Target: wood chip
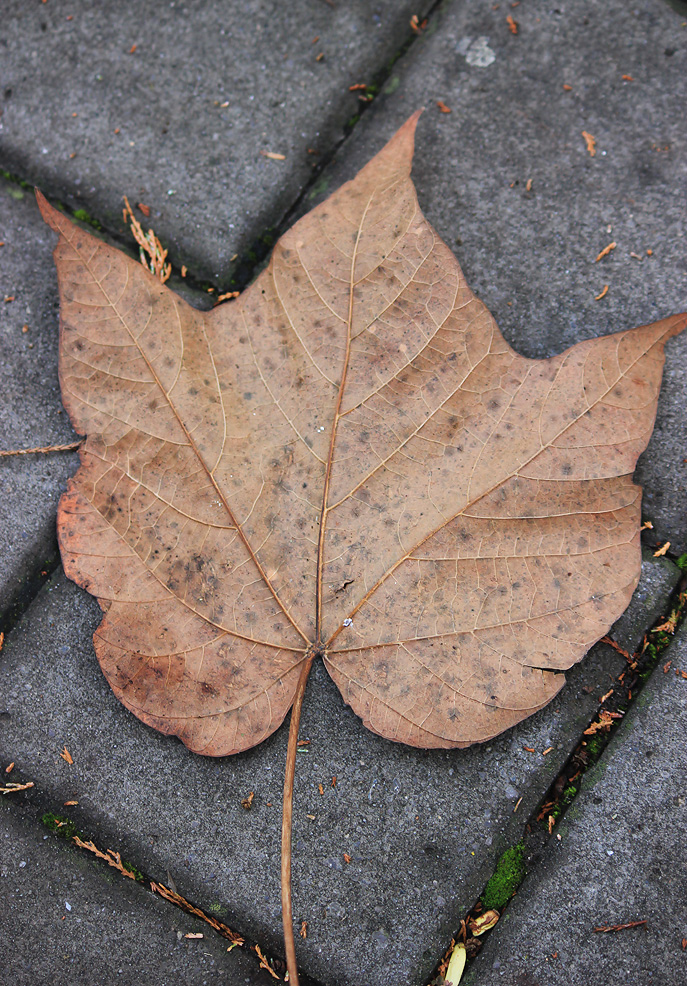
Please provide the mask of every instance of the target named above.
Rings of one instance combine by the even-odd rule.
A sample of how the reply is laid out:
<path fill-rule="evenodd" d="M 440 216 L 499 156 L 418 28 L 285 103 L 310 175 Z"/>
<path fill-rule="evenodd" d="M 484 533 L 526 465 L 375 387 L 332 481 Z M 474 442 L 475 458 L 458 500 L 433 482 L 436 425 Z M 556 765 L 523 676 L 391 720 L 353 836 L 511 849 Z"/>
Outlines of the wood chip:
<path fill-rule="evenodd" d="M 349 86 L 349 92 L 353 92 L 361 90 L 366 90 L 368 85 L 363 83 L 359 83 Z"/>
<path fill-rule="evenodd" d="M 441 113 L 447 114 L 452 112 L 450 108 L 441 100 L 438 100 L 436 104 Z"/>
<path fill-rule="evenodd" d="M 667 541 L 658 549 L 654 553 L 654 557 L 660 557 L 665 555 L 671 546 L 671 542 Z"/>
<path fill-rule="evenodd" d="M 65 744 L 62 752 L 58 755 L 70 765 L 73 764 L 73 759 Z"/>
<path fill-rule="evenodd" d="M 595 137 L 586 131 L 582 131 L 582 135 L 586 143 L 586 148 L 591 157 L 594 157 L 596 154 L 596 141 Z"/>
<path fill-rule="evenodd" d="M 245 810 L 249 810 L 252 805 L 254 797 L 254 791 L 251 791 L 248 796 L 241 800 L 241 805 Z"/>
<path fill-rule="evenodd" d="M 227 300 L 234 299 L 240 295 L 240 291 L 232 291 L 219 295 L 215 302 L 215 306 Z"/>
<path fill-rule="evenodd" d="M 651 521 L 647 520 L 641 525 L 640 530 L 641 531 L 647 529 L 653 529 L 653 525 Z"/>
<path fill-rule="evenodd" d="M 185 939 L 202 939 L 204 938 L 204 934 L 202 933 L 186 933 L 184 936 Z"/>
<path fill-rule="evenodd" d="M 522 795 L 518 800 L 513 810 L 513 813 L 516 813 L 523 799 Z"/>
<path fill-rule="evenodd" d="M 150 206 L 144 204 L 139 202 L 137 205 L 138 208 L 147 219 L 150 215 L 151 210 Z"/>
<path fill-rule="evenodd" d="M 186 265 L 182 265 L 181 270 L 181 274 L 182 278 L 185 278 L 187 274 L 188 270 Z"/>
<path fill-rule="evenodd" d="M 664 674 L 668 673 L 669 670 L 672 664 L 672 661 L 668 660 L 663 666 L 663 672 Z"/>
<path fill-rule="evenodd" d="M 324 52 L 320 52 L 316 57 L 316 62 L 321 62 L 324 58 Z"/>
<path fill-rule="evenodd" d="M 625 74 L 621 77 L 623 81 L 635 81 L 633 77 L 631 75 Z"/>
<path fill-rule="evenodd" d="M 599 294 L 595 296 L 595 300 L 600 300 L 605 297 L 609 290 L 609 285 L 605 284 Z"/>
<path fill-rule="evenodd" d="M 533 182 L 532 178 L 529 178 L 526 183 L 525 187 L 527 192 L 530 192 L 532 189 Z"/>
<path fill-rule="evenodd" d="M 64 806 L 76 806 L 80 803 L 76 800 L 71 800 L 64 802 Z"/>
<path fill-rule="evenodd" d="M 523 750 L 524 750 L 531 753 L 535 752 L 535 748 L 527 747 L 529 746 L 523 746 Z"/>
<path fill-rule="evenodd" d="M 553 745 L 542 751 L 542 756 L 545 756 L 549 754 L 554 749 Z"/>
<path fill-rule="evenodd" d="M 4 298 L 4 303 L 10 303 L 14 301 L 16 296 L 14 295 L 5 295 Z"/>
<path fill-rule="evenodd" d="M 13 760 L 5 769 L 5 773 L 8 774 L 12 771 L 15 765 L 15 763 Z"/>
<path fill-rule="evenodd" d="M 572 86 L 568 84 L 563 84 L 562 87 L 565 91 L 572 91 Z"/>
<path fill-rule="evenodd" d="M 506 18 L 507 23 L 510 31 L 513 35 L 518 35 L 518 24 L 510 14 Z"/>
<path fill-rule="evenodd" d="M 307 939 L 307 927 L 308 921 L 302 921 L 300 930 L 299 934 L 302 939 Z"/>
<path fill-rule="evenodd" d="M 285 155 L 274 152 L 266 151 L 261 149 L 260 154 L 272 160 L 276 160 L 281 161 L 285 160 Z"/>
<path fill-rule="evenodd" d="M 349 864 L 351 861 L 351 857 L 348 853 L 343 853 L 343 858 L 345 862 L 345 863 Z"/>
<path fill-rule="evenodd" d="M 612 687 L 610 690 L 599 698 L 599 702 L 602 703 L 604 702 L 613 694 L 614 690 Z"/>
<path fill-rule="evenodd" d="M 134 54 L 137 49 L 137 44 L 133 44 L 129 50 L 129 54 Z"/>
<path fill-rule="evenodd" d="M 608 255 L 616 248 L 617 244 L 614 240 L 604 248 L 600 252 L 595 259 L 595 262 L 598 262 Z"/>

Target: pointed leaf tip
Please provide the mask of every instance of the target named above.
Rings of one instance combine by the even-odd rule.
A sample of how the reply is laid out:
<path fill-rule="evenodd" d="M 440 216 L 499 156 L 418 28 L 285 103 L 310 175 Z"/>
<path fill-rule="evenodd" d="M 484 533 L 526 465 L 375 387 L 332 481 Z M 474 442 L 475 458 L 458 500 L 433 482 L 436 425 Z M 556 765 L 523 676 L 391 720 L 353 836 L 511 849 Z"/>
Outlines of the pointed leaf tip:
<path fill-rule="evenodd" d="M 363 179 L 369 173 L 378 173 L 386 171 L 390 173 L 398 173 L 408 176 L 410 175 L 414 153 L 416 127 L 424 108 L 420 108 L 414 112 L 376 155 L 368 163 L 359 173 L 358 179 Z"/>

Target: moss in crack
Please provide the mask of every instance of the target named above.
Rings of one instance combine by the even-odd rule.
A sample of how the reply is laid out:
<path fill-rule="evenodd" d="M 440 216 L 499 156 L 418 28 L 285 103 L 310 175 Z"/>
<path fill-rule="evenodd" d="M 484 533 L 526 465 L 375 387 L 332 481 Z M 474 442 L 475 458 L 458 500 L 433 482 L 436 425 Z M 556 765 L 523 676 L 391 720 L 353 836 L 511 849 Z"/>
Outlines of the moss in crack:
<path fill-rule="evenodd" d="M 58 816 L 51 812 L 45 812 L 41 818 L 41 823 L 60 837 L 70 841 L 75 835 L 83 839 L 83 835 L 72 820 L 67 816 Z"/>
<path fill-rule="evenodd" d="M 561 800 L 564 805 L 569 805 L 574 799 L 578 791 L 577 786 L 573 784 L 569 784 L 564 790 L 562 795 Z"/>
<path fill-rule="evenodd" d="M 99 231 L 103 231 L 103 226 L 84 209 L 76 209 L 73 213 L 74 218 L 89 225 L 93 228 Z"/>
<path fill-rule="evenodd" d="M 484 907 L 488 909 L 501 909 L 513 895 L 524 878 L 526 872 L 525 861 L 525 845 L 522 841 L 506 850 L 498 861 L 495 871 L 487 884 L 481 898 Z"/>

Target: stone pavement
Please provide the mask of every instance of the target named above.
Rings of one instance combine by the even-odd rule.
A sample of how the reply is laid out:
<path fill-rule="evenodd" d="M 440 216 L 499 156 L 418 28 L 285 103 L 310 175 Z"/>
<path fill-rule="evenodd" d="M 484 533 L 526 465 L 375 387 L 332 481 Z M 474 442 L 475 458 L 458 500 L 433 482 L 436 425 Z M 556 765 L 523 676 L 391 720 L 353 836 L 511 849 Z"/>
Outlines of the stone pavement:
<path fill-rule="evenodd" d="M 623 2 L 487 4 L 473 0 L 435 5 L 350 2 L 149 5 L 5 4 L 0 29 L 0 167 L 98 220 L 107 236 L 122 243 L 121 194 L 151 205 L 151 225 L 192 277 L 185 296 L 208 303 L 192 286 L 210 277 L 220 289 L 234 277 L 233 254 L 245 272 L 261 238 L 351 176 L 420 104 L 427 107 L 419 125 L 414 174 L 423 210 L 455 253 L 514 348 L 530 356 L 546 356 L 584 338 L 658 318 L 687 308 L 685 116 L 687 17 L 658 0 L 630 9 Z M 83 852 L 67 851 L 39 826 L 42 812 L 65 813 L 99 846 L 116 848 L 151 878 L 166 884 L 280 957 L 279 832 L 285 729 L 245 755 L 206 761 L 142 725 L 114 699 L 97 666 L 90 637 L 100 618 L 96 602 L 53 570 L 55 501 L 74 465 L 72 452 L 0 460 L 1 609 L 8 629 L 1 662 L 0 757 L 36 787 L 5 799 L 2 837 L 0 932 L 25 951 L 23 932 L 6 930 L 13 914 L 47 938 L 44 966 L 20 966 L 28 986 L 61 972 L 79 986 L 119 979 L 127 941 L 145 983 L 166 983 L 174 970 L 194 982 L 259 982 L 255 955 L 203 938 L 203 959 L 175 935 L 192 921 L 108 869 L 109 882 Z M 598 699 L 626 665 L 621 655 L 597 644 L 550 707 L 485 746 L 461 751 L 418 751 L 388 743 L 362 729 L 320 666 L 310 678 L 301 733 L 311 744 L 298 758 L 294 815 L 294 911 L 309 933 L 298 945 L 301 968 L 326 986 L 423 986 L 503 851 L 516 841 L 598 709 Z M 627 941 L 647 942 L 639 982 L 678 982 L 683 956 L 671 949 L 687 932 L 681 886 L 670 879 L 630 896 L 640 862 L 679 846 L 681 805 L 661 803 L 659 783 L 678 798 L 685 774 L 679 751 L 686 699 L 682 681 L 658 668 L 645 693 L 654 697 L 631 715 L 557 834 L 469 972 L 473 983 L 592 983 L 590 969 L 609 964 L 603 982 L 622 982 Z M 26 189 L 7 181 L 0 188 L 0 294 L 16 298 L 0 307 L 1 446 L 38 447 L 74 438 L 59 407 L 56 371 L 56 283 L 48 233 Z M 650 550 L 668 540 L 673 560 L 687 550 L 685 437 L 686 335 L 670 342 L 655 434 L 637 472 L 645 488 L 644 515 L 652 520 L 640 589 L 612 636 L 630 651 L 667 607 L 680 571 Z M 96 964 L 60 966 L 54 922 L 58 886 L 77 884 L 84 923 L 95 921 L 97 899 L 111 913 L 108 933 L 98 926 Z M 348 85 L 378 80 L 383 90 L 344 139 L 343 126 L 362 106 Z M 648 930 L 589 935 L 590 923 L 612 923 L 648 917 Z M 71 954 L 94 947 L 60 911 Z M 653 774 L 644 778 L 637 730 L 652 736 Z M 559 920 L 560 895 L 569 901 L 577 886 L 588 898 Z M 523 941 L 541 932 L 545 914 L 550 932 L 531 959 Z M 423 35 L 412 32 L 409 16 L 432 10 Z M 314 177 L 308 147 L 332 163 Z M 612 847 L 604 810 L 618 804 Z M 596 137 L 596 156 L 587 154 L 583 130 Z M 618 246 L 600 263 L 594 258 L 612 240 Z M 286 154 L 283 162 L 263 157 L 261 149 Z M 66 744 L 74 764 L 58 757 Z M 254 790 L 250 811 L 240 804 Z"/>
<path fill-rule="evenodd" d="M 536 872 L 525 881 L 496 934 L 490 939 L 465 979 L 465 986 L 554 986 L 571 983 L 670 986 L 687 981 L 687 905 L 684 833 L 687 826 L 687 752 L 684 741 L 687 724 L 686 681 L 674 671 L 687 669 L 687 635 L 683 630 L 663 657 L 670 666 L 664 674 L 659 667 L 597 765 L 585 775 L 582 791 L 559 828 Z M 615 932 L 595 932 L 595 928 L 645 920 L 647 925 Z"/>

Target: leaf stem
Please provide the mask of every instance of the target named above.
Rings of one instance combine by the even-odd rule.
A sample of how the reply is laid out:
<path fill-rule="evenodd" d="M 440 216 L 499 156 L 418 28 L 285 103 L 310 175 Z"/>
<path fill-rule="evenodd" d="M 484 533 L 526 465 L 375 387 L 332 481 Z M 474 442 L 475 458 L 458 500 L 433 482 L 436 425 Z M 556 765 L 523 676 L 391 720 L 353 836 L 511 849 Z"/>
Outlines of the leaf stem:
<path fill-rule="evenodd" d="M 281 863 L 281 888 L 283 931 L 288 973 L 291 986 L 299 986 L 296 958 L 293 923 L 291 889 L 292 810 L 295 767 L 300 719 L 306 684 L 316 654 L 313 650 L 307 657 L 300 675 L 291 714 L 284 783 L 282 826 Z"/>

